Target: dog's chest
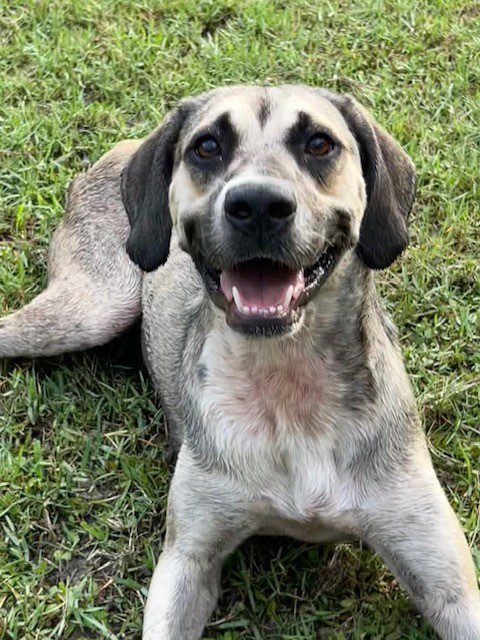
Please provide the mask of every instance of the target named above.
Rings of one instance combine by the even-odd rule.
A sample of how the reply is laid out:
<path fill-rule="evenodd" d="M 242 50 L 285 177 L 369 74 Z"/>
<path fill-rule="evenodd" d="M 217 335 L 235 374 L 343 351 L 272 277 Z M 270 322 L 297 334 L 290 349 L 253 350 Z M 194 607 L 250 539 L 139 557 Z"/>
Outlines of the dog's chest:
<path fill-rule="evenodd" d="M 219 455 L 228 461 L 228 467 L 237 469 L 246 490 L 252 494 L 261 493 L 280 517 L 307 523 L 333 519 L 346 509 L 349 498 L 348 479 L 338 477 L 335 464 L 333 423 L 335 419 L 335 404 L 328 387 L 329 379 L 324 363 L 318 356 L 302 357 L 302 353 L 279 353 L 277 358 L 272 358 L 270 353 L 251 355 L 223 348 L 221 344 L 206 344 L 201 361 L 204 373 L 200 397 L 204 424 Z"/>
<path fill-rule="evenodd" d="M 207 344 L 202 359 L 205 375 L 202 392 L 205 402 L 224 420 L 235 422 L 237 430 L 252 438 L 256 436 L 274 441 L 294 434 L 299 437 L 322 431 L 322 414 L 328 399 L 325 365 L 319 356 L 310 357 L 279 352 L 273 356 L 267 349 L 264 360 L 260 348 L 258 353 L 235 351 L 228 346 Z"/>

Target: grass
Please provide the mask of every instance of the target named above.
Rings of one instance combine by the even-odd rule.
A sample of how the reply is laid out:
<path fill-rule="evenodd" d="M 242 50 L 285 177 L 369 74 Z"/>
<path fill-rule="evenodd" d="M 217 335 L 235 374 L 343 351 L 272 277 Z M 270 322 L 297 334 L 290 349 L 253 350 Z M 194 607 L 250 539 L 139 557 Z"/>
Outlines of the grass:
<path fill-rule="evenodd" d="M 480 68 L 477 0 L 324 0 L 269 1 L 219 0 L 17 0 L 0 4 L 0 314 L 16 309 L 37 294 L 45 283 L 46 252 L 51 234 L 61 216 L 68 182 L 121 138 L 146 135 L 180 97 L 218 85 L 236 82 L 303 82 L 354 93 L 403 144 L 415 161 L 419 176 L 418 198 L 412 218 L 412 243 L 401 262 L 380 276 L 383 297 L 400 330 L 406 362 L 414 384 L 436 468 L 466 532 L 479 570 L 480 364 L 479 316 L 480 196 Z M 35 361 L 11 361 L 0 363 L 0 638 L 11 640 L 103 638 L 138 639 L 148 580 L 161 548 L 169 470 L 164 460 L 163 418 L 141 364 L 138 330 L 126 337 L 90 353 Z M 212 639 L 330 640 L 425 640 L 434 637 L 379 559 L 360 544 L 324 548 L 281 540 L 258 540 L 247 544 L 226 563 L 223 597 L 205 636 Z"/>

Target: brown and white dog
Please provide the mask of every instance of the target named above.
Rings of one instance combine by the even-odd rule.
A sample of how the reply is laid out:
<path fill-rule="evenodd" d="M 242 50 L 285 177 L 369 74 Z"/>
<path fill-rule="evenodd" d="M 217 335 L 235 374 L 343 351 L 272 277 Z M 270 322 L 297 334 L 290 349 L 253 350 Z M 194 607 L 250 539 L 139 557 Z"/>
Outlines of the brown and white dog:
<path fill-rule="evenodd" d="M 396 331 L 378 303 L 373 270 L 387 268 L 405 248 L 408 238 L 406 221 L 414 196 L 414 169 L 408 157 L 352 98 L 303 86 L 221 88 L 182 102 L 144 142 L 121 142 L 85 174 L 76 179 L 69 193 L 66 218 L 53 238 L 48 289 L 23 309 L 0 321 L 0 357 L 50 355 L 100 344 L 119 334 L 142 314 L 144 356 L 167 415 L 178 457 L 170 491 L 166 541 L 150 587 L 144 622 L 144 640 L 193 640 L 199 638 L 217 600 L 222 560 L 252 533 L 279 534 L 316 542 L 360 536 L 382 555 L 441 638 L 448 640 L 480 640 L 480 596 L 468 546 L 433 469 L 396 339 Z"/>

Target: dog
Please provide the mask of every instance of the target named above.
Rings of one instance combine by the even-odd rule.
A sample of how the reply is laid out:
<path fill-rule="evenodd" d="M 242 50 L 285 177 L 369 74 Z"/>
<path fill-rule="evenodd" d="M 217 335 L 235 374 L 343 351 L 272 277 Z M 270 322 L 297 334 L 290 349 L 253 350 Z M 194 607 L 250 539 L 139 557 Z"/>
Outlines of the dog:
<path fill-rule="evenodd" d="M 258 87 L 244 86 L 216 89 L 181 102 L 145 141 L 123 141 L 74 181 L 68 193 L 66 217 L 52 239 L 47 289 L 28 305 L 0 321 L 0 357 L 52 355 L 102 344 L 123 332 L 142 315 L 143 357 L 165 409 L 176 465 L 169 493 L 165 544 L 150 585 L 144 619 L 143 640 L 192 640 L 199 639 L 217 601 L 222 561 L 251 534 L 284 535 L 313 543 L 360 537 L 381 555 L 440 637 L 446 640 L 480 640 L 480 595 L 467 542 L 434 472 L 392 322 L 381 308 L 375 288 L 375 270 L 388 268 L 408 244 L 407 217 L 414 201 L 415 171 L 407 155 L 353 98 L 317 88 L 301 86 Z"/>

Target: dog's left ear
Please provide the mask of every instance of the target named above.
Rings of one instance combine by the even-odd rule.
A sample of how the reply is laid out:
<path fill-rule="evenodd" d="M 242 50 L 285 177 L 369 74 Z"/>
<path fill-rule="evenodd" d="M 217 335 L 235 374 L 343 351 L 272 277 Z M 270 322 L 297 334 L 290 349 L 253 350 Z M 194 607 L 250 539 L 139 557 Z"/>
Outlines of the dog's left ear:
<path fill-rule="evenodd" d="M 415 197 L 415 169 L 409 157 L 390 135 L 385 132 L 370 116 L 357 101 L 349 96 L 330 94 L 331 99 L 342 114 L 358 143 L 363 173 L 366 184 L 367 196 L 367 206 L 362 220 L 357 251 L 363 262 L 372 269 L 382 269 L 388 267 L 402 252 L 408 244 L 408 231 L 406 221 Z"/>
<path fill-rule="evenodd" d="M 168 193 L 173 171 L 175 147 L 190 107 L 186 102 L 180 104 L 142 144 L 134 154 L 122 174 L 121 183 L 122 198 L 130 221 L 131 230 L 126 247 L 130 258 L 145 271 L 153 271 L 168 259 L 172 227 L 172 222 L 169 208 Z"/>

